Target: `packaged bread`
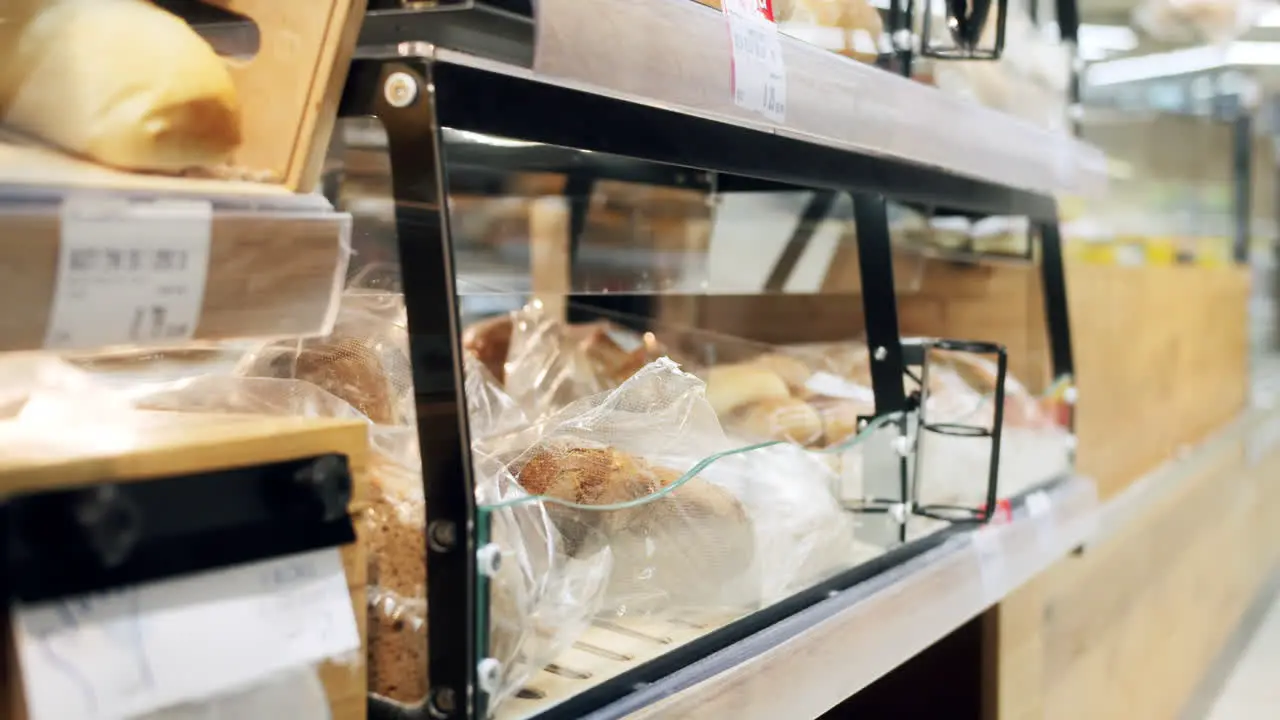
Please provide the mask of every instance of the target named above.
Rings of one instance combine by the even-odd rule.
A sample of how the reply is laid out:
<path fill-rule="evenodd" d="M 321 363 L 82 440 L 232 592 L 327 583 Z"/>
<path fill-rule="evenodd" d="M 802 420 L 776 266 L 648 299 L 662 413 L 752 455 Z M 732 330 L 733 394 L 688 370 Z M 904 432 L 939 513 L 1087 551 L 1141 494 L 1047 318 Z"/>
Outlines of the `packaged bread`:
<path fill-rule="evenodd" d="M 301 380 L 311 383 L 348 403 L 378 425 L 407 425 L 413 420 L 412 372 L 408 356 L 408 337 L 402 296 L 396 293 L 366 292 L 348 292 L 342 298 L 333 332 L 327 337 L 270 343 L 246 355 L 237 366 L 236 373 L 241 376 Z"/>
<path fill-rule="evenodd" d="M 802 40 L 863 62 L 872 63 L 878 58 L 884 32 L 883 23 L 878 11 L 866 0 L 792 0 L 786 13 L 777 15 L 781 31 Z"/>
<path fill-rule="evenodd" d="M 736 434 L 742 434 L 748 437 L 781 440 L 804 446 L 815 446 L 820 444 L 824 435 L 823 419 L 815 407 L 804 400 L 796 398 L 768 399 L 739 408 L 724 420 L 727 428 Z"/>
<path fill-rule="evenodd" d="M 555 411 L 575 401 L 617 387 L 646 363 L 668 353 L 651 333 L 640 333 L 612 322 L 604 321 L 570 325 L 555 317 L 535 301 L 513 314 L 513 322 L 504 369 L 506 391 L 535 417 Z"/>
<path fill-rule="evenodd" d="M 518 482 L 529 493 L 582 506 L 614 506 L 634 502 L 634 506 L 596 510 L 550 504 L 548 510 L 565 537 L 567 551 L 581 557 L 600 551 L 590 539 L 605 542 L 612 555 L 613 569 L 608 591 L 609 603 L 634 611 L 681 606 L 704 606 L 724 603 L 723 588 L 741 579 L 751 566 L 755 546 L 752 527 L 741 504 L 730 493 L 694 476 L 677 485 L 681 471 L 656 465 L 616 449 L 547 445 L 534 450 L 518 471 Z"/>
<path fill-rule="evenodd" d="M 415 703 L 427 696 L 427 633 L 425 511 L 424 493 L 420 474 L 382 457 L 376 457 L 369 470 L 371 492 L 368 505 L 359 517 L 359 532 L 367 543 L 369 554 L 369 691 L 400 702 Z"/>
<path fill-rule="evenodd" d="M 503 314 L 470 325 L 464 329 L 462 339 L 463 348 L 478 359 L 499 384 L 505 383 L 506 374 L 505 368 L 514 328 L 514 318 L 509 314 Z"/>
<path fill-rule="evenodd" d="M 766 365 L 749 362 L 711 366 L 702 373 L 707 385 L 706 393 L 708 401 L 718 416 L 725 417 L 742 407 L 764 401 L 787 400 L 792 396 L 786 381 Z"/>
<path fill-rule="evenodd" d="M 176 173 L 195 168 L 208 168 L 225 163 L 241 141 L 239 98 L 225 62 L 183 20 L 143 0 L 22 0 L 7 4 L 0 18 L 0 121 L 13 129 L 35 136 L 66 151 L 103 164 L 127 170 Z"/>

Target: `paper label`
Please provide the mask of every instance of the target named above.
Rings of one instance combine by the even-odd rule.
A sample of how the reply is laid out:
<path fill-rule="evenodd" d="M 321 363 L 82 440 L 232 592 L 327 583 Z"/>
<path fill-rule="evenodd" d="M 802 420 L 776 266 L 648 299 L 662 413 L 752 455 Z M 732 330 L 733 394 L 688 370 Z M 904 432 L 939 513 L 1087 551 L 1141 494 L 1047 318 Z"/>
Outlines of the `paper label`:
<path fill-rule="evenodd" d="M 1052 511 L 1052 502 L 1048 494 L 1044 491 L 1037 491 L 1030 494 L 1026 499 L 1026 505 L 1030 518 L 1035 525 L 1041 551 L 1049 552 L 1054 551 L 1057 539 L 1055 518 Z"/>
<path fill-rule="evenodd" d="M 137 203 L 91 199 L 72 199 L 63 204 L 56 288 L 44 346 L 49 349 L 77 349 L 115 345 L 181 341 L 193 337 L 203 302 L 211 242 L 212 208 L 209 202 L 185 201 Z"/>
<path fill-rule="evenodd" d="M 771 0 L 723 0 L 722 5 L 728 26 L 732 45 L 731 86 L 736 106 L 757 112 L 776 122 L 784 122 L 786 110 L 786 74 L 780 38 L 774 18 Z"/>
<path fill-rule="evenodd" d="M 980 528 L 973 533 L 973 541 L 978 557 L 985 600 L 994 603 L 1003 597 L 1007 588 L 1005 561 L 1001 539 L 1001 527 L 988 525 Z"/>
<path fill-rule="evenodd" d="M 338 549 L 332 548 L 313 552 L 55 602 L 16 606 L 12 612 L 15 641 L 30 720 L 119 720 L 248 685 L 273 674 L 357 650 L 360 642 L 350 595 Z"/>
<path fill-rule="evenodd" d="M 806 389 L 815 394 L 828 397 L 846 399 L 864 402 L 873 405 L 875 400 L 872 390 L 830 373 L 820 371 L 812 374 L 805 382 Z"/>

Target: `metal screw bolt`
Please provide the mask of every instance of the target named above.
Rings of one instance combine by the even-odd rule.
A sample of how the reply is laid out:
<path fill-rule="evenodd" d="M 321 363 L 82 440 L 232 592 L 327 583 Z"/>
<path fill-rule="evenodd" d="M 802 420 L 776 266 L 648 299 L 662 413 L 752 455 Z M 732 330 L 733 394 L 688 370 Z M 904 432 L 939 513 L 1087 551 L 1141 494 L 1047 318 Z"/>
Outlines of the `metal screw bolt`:
<path fill-rule="evenodd" d="M 391 106 L 397 108 L 409 107 L 416 99 L 418 94 L 418 83 L 410 74 L 403 72 L 395 72 L 387 78 L 384 88 L 384 97 Z"/>
<path fill-rule="evenodd" d="M 457 545 L 457 528 L 453 522 L 445 520 L 438 520 L 430 524 L 428 533 L 431 547 L 438 552 L 446 552 L 451 550 Z"/>
<path fill-rule="evenodd" d="M 428 706 L 428 711 L 433 717 L 440 718 L 447 718 L 453 715 L 457 709 L 456 694 L 452 688 L 446 687 L 438 687 L 432 689 Z"/>
<path fill-rule="evenodd" d="M 883 346 L 875 348 L 873 355 L 874 360 L 879 361 L 884 361 L 887 357 L 887 351 Z"/>

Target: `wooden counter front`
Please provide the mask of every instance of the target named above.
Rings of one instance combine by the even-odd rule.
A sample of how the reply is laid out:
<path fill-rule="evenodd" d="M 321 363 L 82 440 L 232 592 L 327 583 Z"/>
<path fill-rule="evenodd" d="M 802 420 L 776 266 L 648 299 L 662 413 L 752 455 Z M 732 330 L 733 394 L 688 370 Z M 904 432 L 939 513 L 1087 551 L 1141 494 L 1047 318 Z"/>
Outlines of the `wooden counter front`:
<path fill-rule="evenodd" d="M 162 412 L 139 412 L 117 418 L 110 425 L 95 424 L 92 433 L 77 441 L 75 427 L 63 427 L 56 437 L 18 426 L 16 422 L 0 422 L 0 446 L 5 452 L 0 461 L 0 496 L 105 482 L 133 482 L 338 453 L 347 456 L 353 479 L 351 511 L 358 513 L 366 501 L 368 456 L 367 426 L 359 422 L 301 418 Z M 319 668 L 334 720 L 363 720 L 366 714 L 367 682 L 363 649 L 353 663 L 325 663 Z M 367 562 L 362 541 L 342 548 L 342 557 L 363 648 L 367 635 Z M 0 623 L 0 639 L 4 644 L 0 664 L 0 715 L 11 720 L 23 720 L 25 713 L 16 666 L 5 623 Z"/>

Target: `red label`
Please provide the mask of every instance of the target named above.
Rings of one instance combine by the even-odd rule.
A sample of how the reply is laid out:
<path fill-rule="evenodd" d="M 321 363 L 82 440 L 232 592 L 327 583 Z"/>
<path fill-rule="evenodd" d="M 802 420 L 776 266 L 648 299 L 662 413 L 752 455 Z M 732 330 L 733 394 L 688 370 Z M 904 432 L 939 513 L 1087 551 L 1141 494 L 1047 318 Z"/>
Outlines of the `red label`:
<path fill-rule="evenodd" d="M 1012 507 L 1011 502 L 1007 499 L 999 499 L 997 503 L 996 507 L 989 520 L 989 524 L 1003 524 L 1012 521 Z M 980 511 L 986 512 L 986 504 L 980 505 Z"/>

